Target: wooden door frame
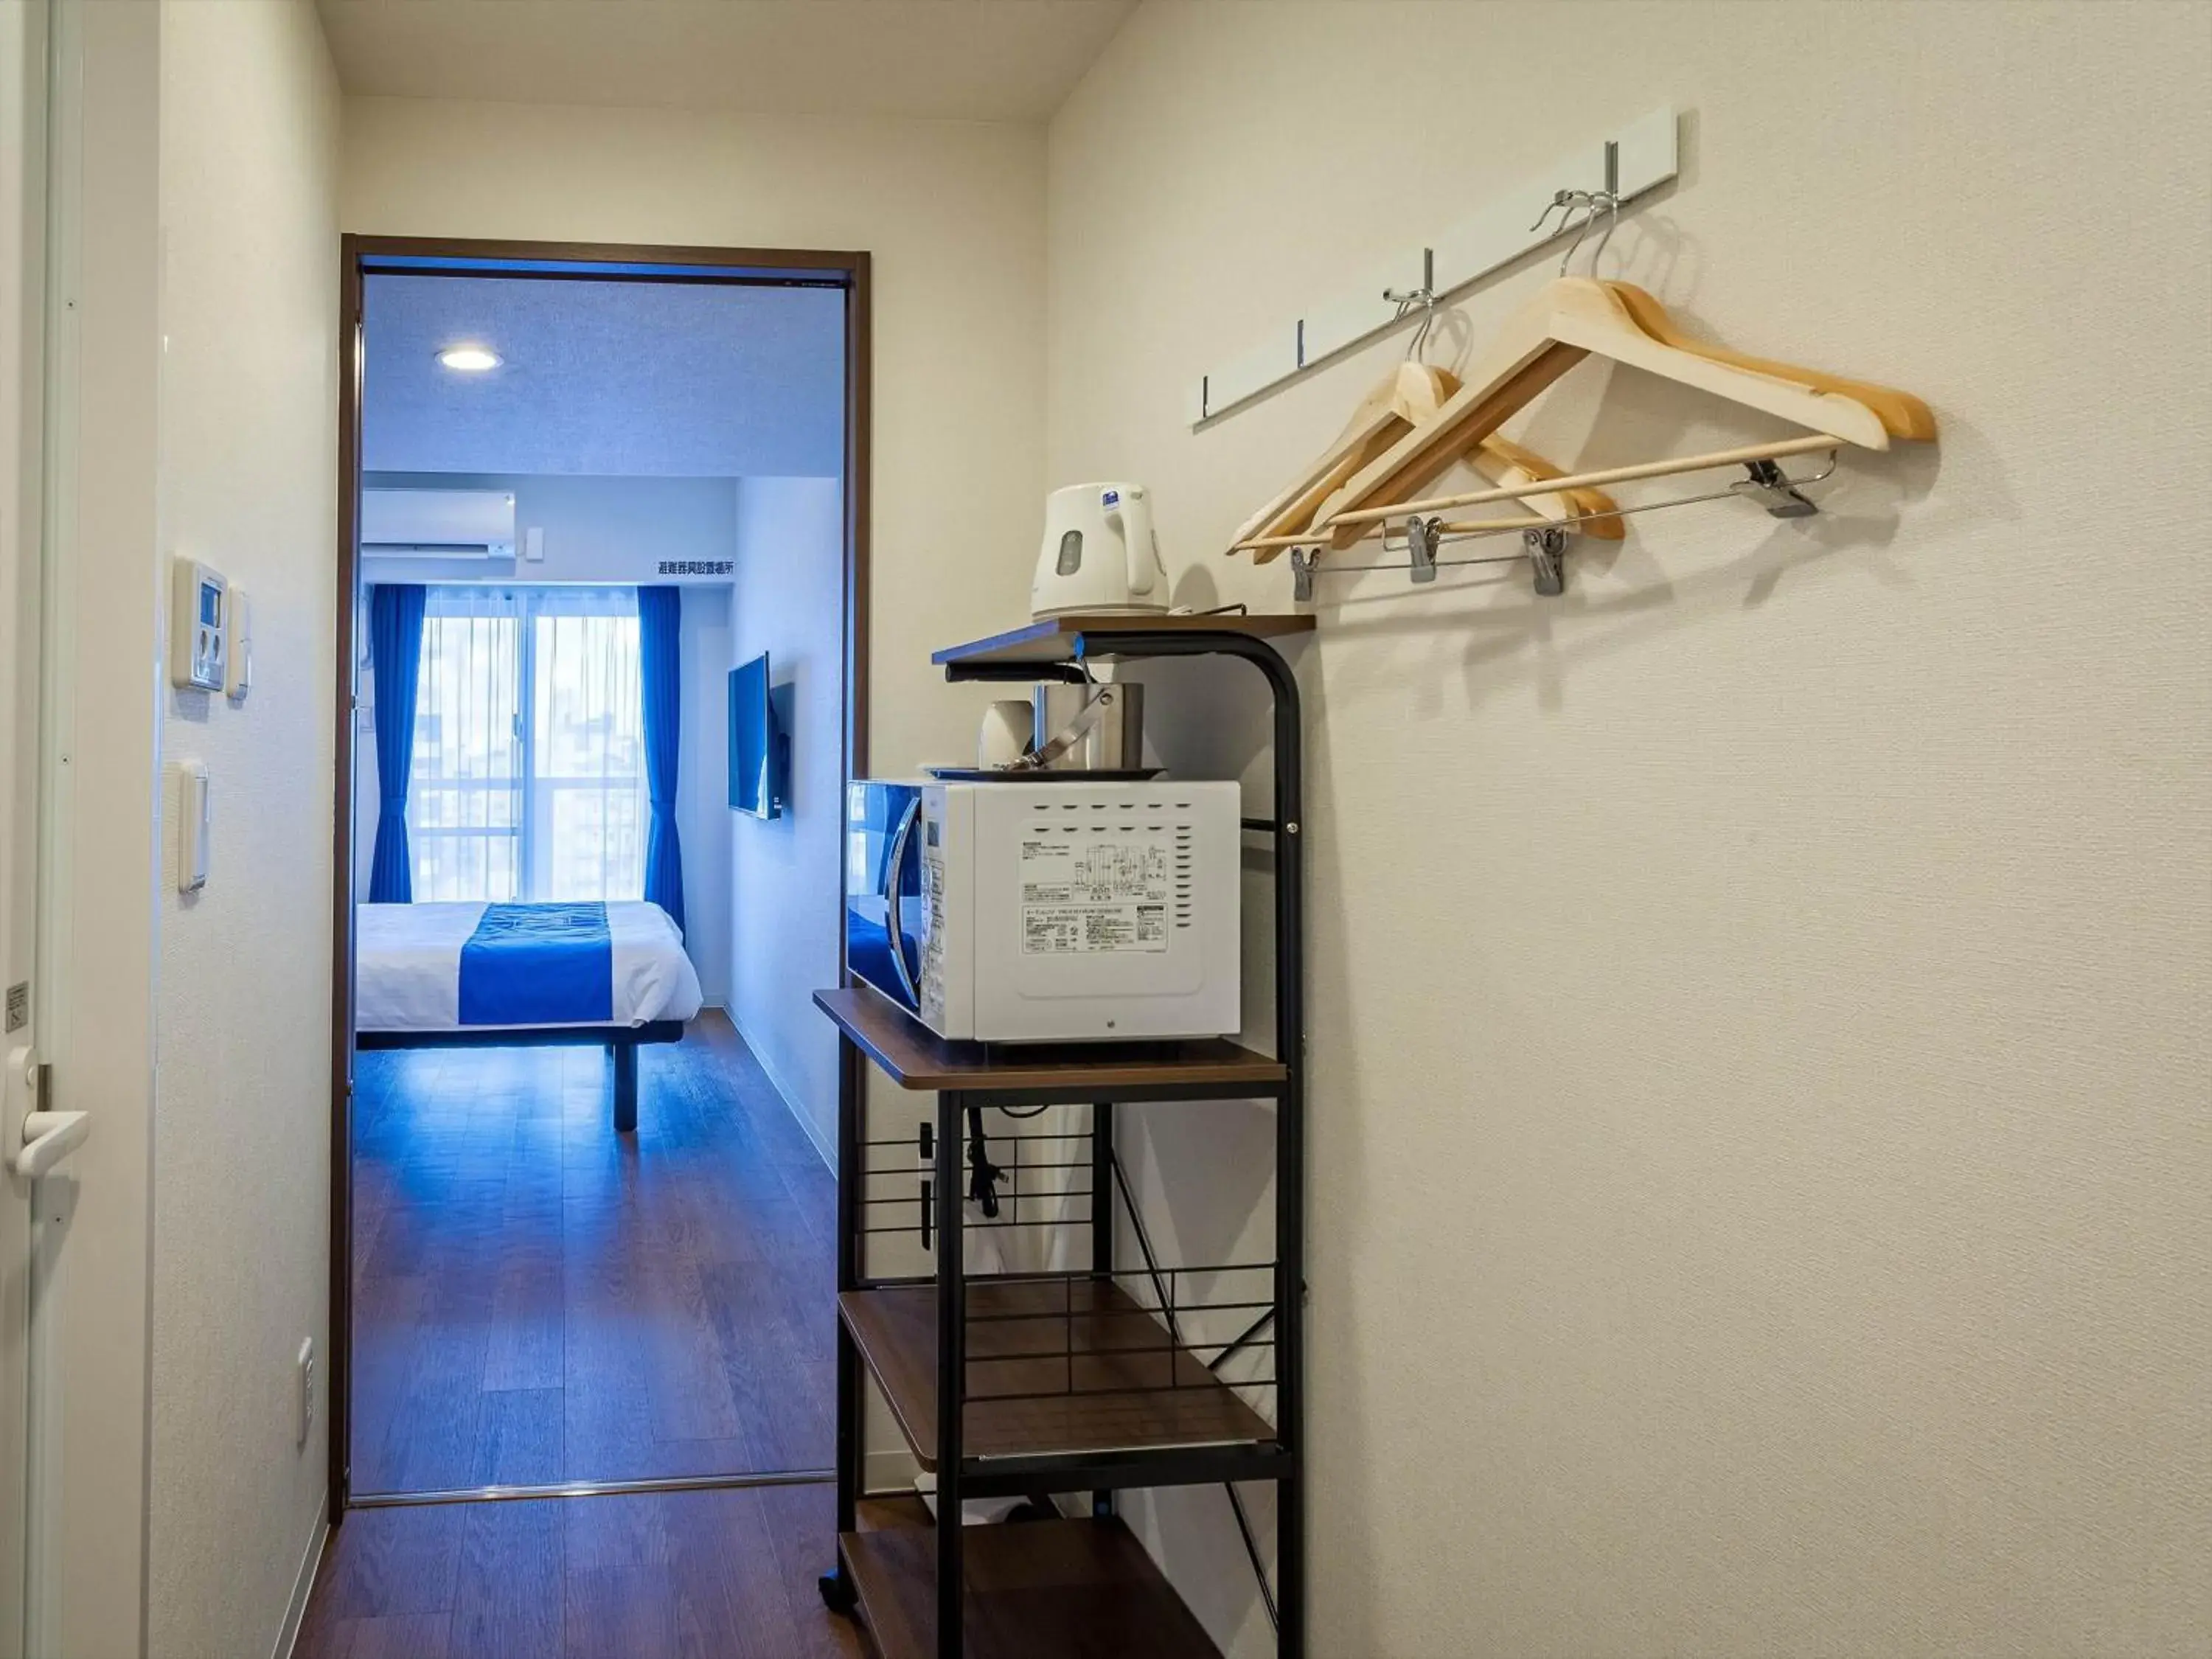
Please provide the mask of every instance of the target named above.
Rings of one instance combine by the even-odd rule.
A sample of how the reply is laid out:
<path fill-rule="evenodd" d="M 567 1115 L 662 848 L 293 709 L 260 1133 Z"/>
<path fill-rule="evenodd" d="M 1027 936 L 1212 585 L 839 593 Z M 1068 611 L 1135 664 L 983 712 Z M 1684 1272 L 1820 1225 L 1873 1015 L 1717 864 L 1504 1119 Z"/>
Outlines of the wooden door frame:
<path fill-rule="evenodd" d="M 842 650 L 842 784 L 864 774 L 867 755 L 872 325 L 872 260 L 869 252 L 347 235 L 342 237 L 339 304 L 338 602 L 336 607 L 335 795 L 334 824 L 328 1455 L 329 1516 L 338 1524 L 350 1505 L 353 1249 L 351 1144 L 355 999 L 354 754 L 357 715 L 358 519 L 361 486 L 363 284 L 370 267 L 430 275 L 567 280 L 684 281 L 774 287 L 817 281 L 846 291 Z M 840 1066 L 840 1096 L 860 1086 L 852 1066 Z"/>

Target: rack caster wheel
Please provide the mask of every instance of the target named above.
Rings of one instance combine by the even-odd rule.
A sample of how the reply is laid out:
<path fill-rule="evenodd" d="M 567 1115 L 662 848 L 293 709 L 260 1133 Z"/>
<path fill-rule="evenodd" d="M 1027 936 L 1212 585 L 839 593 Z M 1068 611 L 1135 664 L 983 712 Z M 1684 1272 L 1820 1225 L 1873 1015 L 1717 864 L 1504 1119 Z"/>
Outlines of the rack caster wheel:
<path fill-rule="evenodd" d="M 841 1569 L 820 1575 L 817 1579 L 817 1587 L 823 1602 L 830 1611 L 842 1616 L 850 1617 L 857 1606 L 857 1592 L 851 1581 Z"/>

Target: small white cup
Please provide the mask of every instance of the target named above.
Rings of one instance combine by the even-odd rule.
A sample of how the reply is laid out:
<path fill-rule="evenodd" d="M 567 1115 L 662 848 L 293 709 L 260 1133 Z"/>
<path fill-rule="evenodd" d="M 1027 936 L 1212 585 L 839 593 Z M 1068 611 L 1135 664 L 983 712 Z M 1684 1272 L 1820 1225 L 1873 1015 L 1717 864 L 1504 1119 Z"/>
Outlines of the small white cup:
<path fill-rule="evenodd" d="M 981 769 L 1003 769 L 1012 766 L 1026 753 L 1033 734 L 1035 717 L 1034 704 L 1029 700 L 1004 700 L 993 702 L 986 712 L 979 734 L 977 764 Z"/>

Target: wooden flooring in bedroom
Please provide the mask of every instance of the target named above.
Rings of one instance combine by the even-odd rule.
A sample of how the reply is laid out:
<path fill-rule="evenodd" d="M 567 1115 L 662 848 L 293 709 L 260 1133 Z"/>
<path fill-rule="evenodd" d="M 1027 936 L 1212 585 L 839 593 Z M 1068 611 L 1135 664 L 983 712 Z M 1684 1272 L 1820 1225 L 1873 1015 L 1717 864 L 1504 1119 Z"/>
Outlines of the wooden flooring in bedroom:
<path fill-rule="evenodd" d="M 353 1487 L 361 1493 L 828 1468 L 834 1458 L 834 1182 L 823 1163 L 725 1016 L 709 1010 L 679 1043 L 641 1050 L 639 1131 L 619 1138 L 611 1129 L 611 1061 L 600 1048 L 416 1050 L 361 1054 L 356 1073 Z"/>

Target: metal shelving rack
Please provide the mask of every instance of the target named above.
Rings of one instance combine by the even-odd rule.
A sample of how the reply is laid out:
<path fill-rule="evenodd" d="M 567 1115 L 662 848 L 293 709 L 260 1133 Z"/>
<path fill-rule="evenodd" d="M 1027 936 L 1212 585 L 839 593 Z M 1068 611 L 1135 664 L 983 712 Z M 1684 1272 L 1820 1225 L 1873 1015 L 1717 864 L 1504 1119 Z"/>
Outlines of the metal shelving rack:
<path fill-rule="evenodd" d="M 1310 617 L 1062 618 L 935 653 L 951 681 L 1084 680 L 1093 661 L 1225 655 L 1255 665 L 1273 694 L 1273 816 L 1243 822 L 1274 846 L 1275 1056 L 1218 1040 L 1035 1049 L 942 1042 L 865 985 L 817 993 L 815 1001 L 839 1027 L 850 1084 L 842 1092 L 838 1148 L 837 1565 L 821 1582 L 830 1607 L 862 1614 L 882 1659 L 1015 1659 L 1127 1654 L 1168 1659 L 1218 1651 L 1115 1512 L 1122 1489 L 1220 1483 L 1227 1488 L 1286 1659 L 1305 1659 L 1304 1010 L 1301 708 L 1295 678 L 1268 639 L 1311 629 Z M 1273 1261 L 1191 1267 L 1158 1261 L 1115 1153 L 1115 1108 L 1120 1103 L 1260 1099 L 1276 1107 L 1275 1245 Z M 972 1139 L 971 1108 L 1088 1106 L 1084 1130 L 1031 1137 L 1078 1149 L 1056 1168 L 1087 1171 L 1089 1188 L 1051 1195 L 1090 1200 L 1088 1217 L 1030 1223 L 1087 1232 L 1089 1267 L 1056 1273 L 963 1273 L 965 1231 L 964 1204 L 983 1147 Z M 875 1376 L 917 1459 L 937 1480 L 934 1526 L 860 1531 L 863 1369 Z M 937 1095 L 917 1138 L 870 1141 L 864 1129 L 862 1068 L 872 1062 L 902 1089 Z M 918 1148 L 927 1161 L 916 1225 L 871 1224 L 878 1212 L 916 1203 L 870 1194 L 869 1147 Z M 963 1528 L 965 1499 L 1088 1492 L 1090 1516 Z M 934 1273 L 909 1279 L 869 1276 L 863 1248 L 872 1232 L 934 1235 Z M 1272 1585 L 1232 1483 L 1261 1481 L 1278 1489 L 1275 1565 Z M 1224 1383 L 1224 1364 L 1273 1350 L 1272 1374 Z M 1143 1261 L 1115 1261 L 1117 1192 Z M 1273 1387 L 1272 1424 L 1237 1391 L 1255 1382 Z M 1201 1339 L 1186 1327 L 1226 1317 L 1243 1328 Z"/>

